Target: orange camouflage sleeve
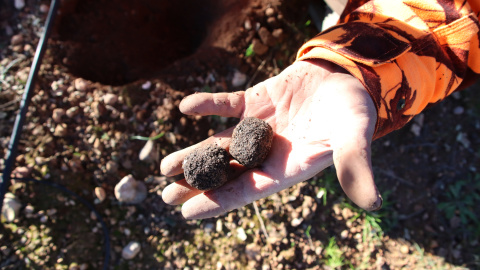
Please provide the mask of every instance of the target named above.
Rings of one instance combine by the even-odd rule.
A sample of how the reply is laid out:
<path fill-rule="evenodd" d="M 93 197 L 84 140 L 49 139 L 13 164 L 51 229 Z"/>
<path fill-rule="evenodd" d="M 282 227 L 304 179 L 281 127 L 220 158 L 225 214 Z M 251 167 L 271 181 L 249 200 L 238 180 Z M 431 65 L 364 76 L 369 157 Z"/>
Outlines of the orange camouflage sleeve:
<path fill-rule="evenodd" d="M 402 1 L 382 0 L 350 0 L 337 25 L 326 30 L 303 45 L 298 52 L 297 60 L 316 59 L 324 59 L 340 65 L 363 83 L 376 105 L 378 116 L 374 139 L 378 138 L 402 127 L 415 116 L 431 104 L 437 103 L 456 90 L 462 88 L 461 84 L 480 75 L 480 47 L 479 43 L 480 27 L 478 19 L 480 12 L 480 0 L 406 0 Z"/>

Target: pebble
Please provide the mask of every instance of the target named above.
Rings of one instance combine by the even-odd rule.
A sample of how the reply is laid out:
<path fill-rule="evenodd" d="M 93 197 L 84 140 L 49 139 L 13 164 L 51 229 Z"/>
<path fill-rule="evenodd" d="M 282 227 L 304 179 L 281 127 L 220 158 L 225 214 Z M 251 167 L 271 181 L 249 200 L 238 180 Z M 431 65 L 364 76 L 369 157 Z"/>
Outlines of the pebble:
<path fill-rule="evenodd" d="M 106 193 L 104 189 L 101 187 L 96 187 L 94 191 L 95 195 L 100 202 L 103 202 L 104 201 L 106 197 Z"/>
<path fill-rule="evenodd" d="M 244 86 L 247 80 L 247 76 L 243 73 L 237 70 L 236 69 L 233 75 L 232 81 L 231 83 L 233 87 L 237 87 Z"/>
<path fill-rule="evenodd" d="M 13 45 L 13 46 L 22 44 L 24 39 L 23 40 L 23 36 L 22 34 L 18 34 L 11 37 L 11 45 Z"/>
<path fill-rule="evenodd" d="M 148 140 L 142 149 L 139 154 L 139 160 L 147 162 L 154 161 L 156 160 L 155 155 L 155 144 L 153 140 Z"/>
<path fill-rule="evenodd" d="M 268 46 L 274 46 L 275 44 L 275 39 L 268 29 L 265 27 L 261 27 L 258 32 L 258 34 L 262 43 Z"/>
<path fill-rule="evenodd" d="M 247 30 L 251 30 L 252 28 L 252 24 L 250 20 L 246 20 L 244 23 L 244 28 Z"/>
<path fill-rule="evenodd" d="M 67 109 L 66 113 L 67 117 L 72 118 L 77 115 L 77 114 L 79 111 L 79 107 L 75 106 L 73 107 L 72 107 L 68 109 Z"/>
<path fill-rule="evenodd" d="M 117 173 L 118 169 L 118 165 L 116 161 L 111 160 L 106 163 L 106 172 L 109 174 L 113 174 Z"/>
<path fill-rule="evenodd" d="M 464 108 L 462 106 L 458 106 L 454 108 L 453 113 L 456 115 L 460 115 L 464 113 Z"/>
<path fill-rule="evenodd" d="M 15 196 L 14 194 L 10 193 L 6 193 L 6 194 L 3 201 L 2 214 L 6 220 L 6 222 L 12 222 L 18 217 L 20 209 L 22 205 L 21 204 Z"/>
<path fill-rule="evenodd" d="M 254 52 L 256 54 L 260 56 L 265 54 L 268 50 L 268 46 L 264 45 L 260 40 L 255 38 L 252 42 L 252 49 Z"/>
<path fill-rule="evenodd" d="M 141 249 L 140 243 L 135 241 L 131 241 L 123 248 L 122 253 L 122 258 L 126 260 L 130 260 L 137 256 Z"/>
<path fill-rule="evenodd" d="M 275 15 L 275 11 L 274 9 L 270 7 L 271 8 L 267 8 L 265 11 L 265 15 L 269 17 L 273 16 Z"/>
<path fill-rule="evenodd" d="M 61 137 L 65 137 L 67 134 L 68 133 L 67 126 L 64 122 L 63 124 L 58 124 L 55 128 L 54 132 L 54 136 Z"/>
<path fill-rule="evenodd" d="M 145 90 L 149 90 L 151 88 L 152 84 L 150 81 L 146 81 L 146 82 L 142 84 L 142 89 Z"/>
<path fill-rule="evenodd" d="M 106 105 L 114 105 L 118 100 L 118 96 L 112 93 L 108 93 L 103 96 L 103 100 Z"/>
<path fill-rule="evenodd" d="M 402 245 L 400 248 L 400 252 L 404 254 L 408 254 L 409 252 L 409 247 L 406 245 Z"/>
<path fill-rule="evenodd" d="M 236 231 L 237 233 L 237 238 L 241 240 L 241 241 L 245 241 L 247 240 L 247 236 L 244 229 L 242 227 L 238 227 Z"/>
<path fill-rule="evenodd" d="M 303 218 L 294 218 L 293 220 L 292 218 L 291 225 L 293 227 L 297 227 L 303 222 Z"/>
<path fill-rule="evenodd" d="M 23 9 L 25 6 L 25 0 L 15 0 L 14 3 L 15 8 L 19 10 Z"/>
<path fill-rule="evenodd" d="M 117 199 L 121 202 L 136 204 L 140 203 L 146 198 L 147 194 L 147 190 L 146 186 L 143 182 L 135 180 L 132 175 L 128 175 L 123 178 L 115 187 L 114 192 Z"/>
<path fill-rule="evenodd" d="M 47 13 L 49 10 L 49 6 L 45 4 L 41 4 L 39 8 L 39 11 L 42 13 Z"/>
<path fill-rule="evenodd" d="M 57 109 L 54 109 L 52 114 L 52 118 L 56 123 L 60 123 L 62 122 L 62 118 L 66 113 L 64 109 L 60 108 L 55 108 Z"/>
<path fill-rule="evenodd" d="M 80 78 L 76 78 L 74 82 L 74 86 L 76 90 L 81 91 L 83 92 L 87 90 L 87 83 L 84 79 Z"/>

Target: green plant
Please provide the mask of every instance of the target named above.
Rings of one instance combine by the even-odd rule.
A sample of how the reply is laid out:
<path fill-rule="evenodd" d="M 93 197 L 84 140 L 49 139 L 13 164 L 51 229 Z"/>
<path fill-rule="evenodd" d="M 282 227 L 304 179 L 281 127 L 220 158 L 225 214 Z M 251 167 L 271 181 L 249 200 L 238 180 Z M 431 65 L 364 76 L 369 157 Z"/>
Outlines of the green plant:
<path fill-rule="evenodd" d="M 246 49 L 245 53 L 245 57 L 250 57 L 254 55 L 253 46 L 253 42 L 252 45 L 251 43 L 247 49 Z"/>
<path fill-rule="evenodd" d="M 335 172 L 331 171 L 326 171 L 324 175 L 320 178 L 314 179 L 311 182 L 312 186 L 313 185 L 319 186 L 319 189 L 317 193 L 317 198 L 321 198 L 324 206 L 327 204 L 327 197 L 330 195 L 336 194 L 338 192 L 339 188 L 339 184 L 337 180 Z"/>
<path fill-rule="evenodd" d="M 325 256 L 324 261 L 325 265 L 335 269 L 341 268 L 342 266 L 346 265 L 345 259 L 343 255 L 343 253 L 337 245 L 335 237 L 331 237 L 327 246 L 325 247 L 324 252 Z"/>
<path fill-rule="evenodd" d="M 131 136 L 130 139 L 133 140 L 141 140 L 145 141 L 152 140 L 156 140 L 162 138 L 164 136 L 164 132 L 161 133 L 153 137 L 147 137 L 141 136 L 135 135 L 137 136 Z"/>
<path fill-rule="evenodd" d="M 477 175 L 469 180 L 458 181 L 448 186 L 445 196 L 445 201 L 439 203 L 437 207 L 439 210 L 444 212 L 446 217 L 450 219 L 457 215 L 464 226 L 471 227 L 471 229 L 477 233 L 479 233 L 478 229 L 480 221 L 476 215 L 475 211 L 480 202 L 480 175 Z"/>

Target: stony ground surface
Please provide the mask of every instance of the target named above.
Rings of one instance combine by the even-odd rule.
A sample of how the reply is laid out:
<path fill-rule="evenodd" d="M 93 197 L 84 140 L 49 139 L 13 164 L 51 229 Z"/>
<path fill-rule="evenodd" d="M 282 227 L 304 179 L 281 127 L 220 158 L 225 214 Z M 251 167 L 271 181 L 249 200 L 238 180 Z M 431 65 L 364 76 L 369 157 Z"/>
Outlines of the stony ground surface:
<path fill-rule="evenodd" d="M 59 183 L 94 205 L 107 225 L 111 239 L 109 269 L 467 269 L 480 269 L 480 207 L 480 84 L 455 94 L 443 102 L 430 108 L 401 130 L 374 142 L 372 159 L 377 182 L 384 198 L 383 210 L 369 214 L 354 206 L 344 195 L 336 180 L 334 168 L 330 168 L 313 178 L 289 189 L 217 218 L 191 221 L 182 219 L 179 207 L 167 206 L 160 198 L 165 185 L 175 180 L 159 175 L 159 161 L 164 156 L 235 124 L 235 120 L 216 117 L 187 117 L 180 114 L 176 106 L 184 96 L 195 91 L 219 92 L 242 89 L 279 72 L 294 60 L 296 48 L 316 32 L 306 11 L 305 1 L 296 1 L 296 9 L 281 1 L 256 1 L 239 24 L 237 41 L 224 50 L 202 48 L 203 53 L 181 61 L 158 75 L 118 86 L 106 85 L 76 76 L 57 59 L 59 43 L 51 42 L 41 69 L 16 160 L 15 176 Z M 48 185 L 14 180 L 10 189 L 13 214 L 3 219 L 0 229 L 0 269 L 99 269 L 103 266 L 105 237 L 99 218 L 75 197 Z M 0 150 L 4 157 L 13 124 L 49 3 L 45 1 L 14 1 L 1 0 L 0 5 Z M 139 204 L 131 203 L 143 196 Z"/>

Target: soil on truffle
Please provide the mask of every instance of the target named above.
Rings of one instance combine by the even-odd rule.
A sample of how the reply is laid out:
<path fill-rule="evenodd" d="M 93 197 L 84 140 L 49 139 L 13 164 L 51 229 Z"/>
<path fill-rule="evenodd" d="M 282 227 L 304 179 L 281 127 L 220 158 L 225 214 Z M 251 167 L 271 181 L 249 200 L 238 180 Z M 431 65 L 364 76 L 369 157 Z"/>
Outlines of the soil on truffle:
<path fill-rule="evenodd" d="M 229 159 L 228 152 L 224 149 L 215 145 L 207 145 L 209 146 L 197 148 L 185 158 L 183 166 L 185 178 L 188 184 L 195 188 L 204 191 L 217 188 L 224 184 L 228 179 Z"/>
<path fill-rule="evenodd" d="M 241 164 L 247 167 L 252 168 L 260 165 L 268 155 L 270 151 L 273 138 L 273 131 L 270 125 L 264 121 L 260 119 L 252 117 L 247 117 L 238 124 L 234 130 L 232 137 L 232 142 L 230 146 L 230 154 Z"/>

